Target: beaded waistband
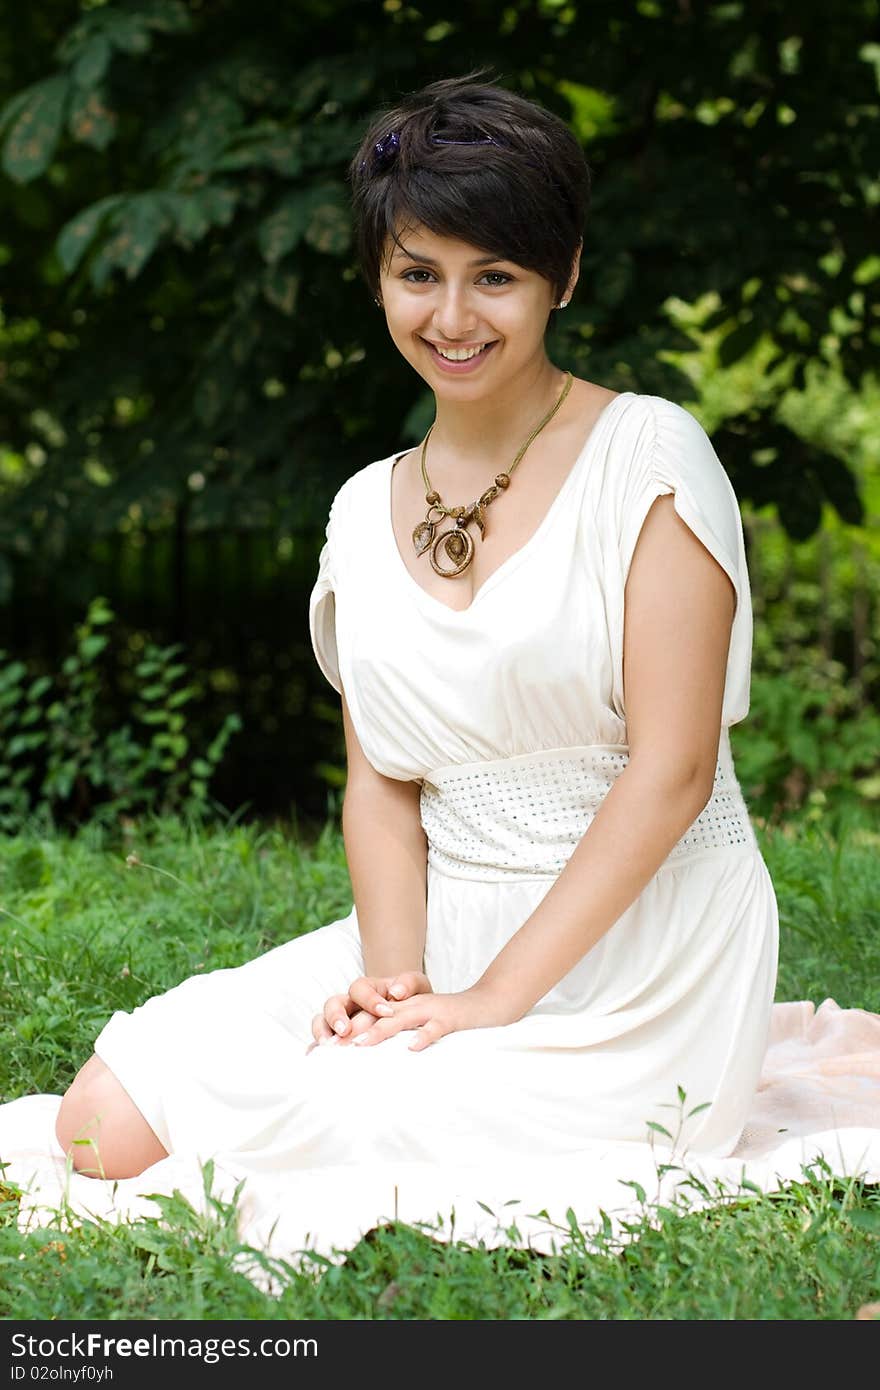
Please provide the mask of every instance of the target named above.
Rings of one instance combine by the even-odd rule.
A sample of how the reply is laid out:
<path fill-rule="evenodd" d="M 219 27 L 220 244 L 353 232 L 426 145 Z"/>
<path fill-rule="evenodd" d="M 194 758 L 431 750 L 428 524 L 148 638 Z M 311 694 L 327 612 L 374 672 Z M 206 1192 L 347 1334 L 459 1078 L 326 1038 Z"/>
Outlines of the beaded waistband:
<path fill-rule="evenodd" d="M 608 792 L 630 759 L 627 745 L 608 744 L 544 750 L 509 758 L 436 768 L 423 778 L 420 799 L 421 822 L 428 840 L 428 861 L 434 868 L 457 877 L 484 879 L 559 875 Z M 727 733 L 721 739 L 712 797 L 672 850 L 664 864 L 712 851 L 757 847 L 757 841 L 734 769 Z"/>

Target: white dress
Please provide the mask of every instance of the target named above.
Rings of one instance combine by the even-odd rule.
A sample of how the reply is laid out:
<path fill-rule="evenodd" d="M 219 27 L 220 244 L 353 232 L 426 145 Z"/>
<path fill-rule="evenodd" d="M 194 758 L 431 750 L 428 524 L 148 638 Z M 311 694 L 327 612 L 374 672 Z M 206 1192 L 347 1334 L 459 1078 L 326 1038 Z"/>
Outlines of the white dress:
<path fill-rule="evenodd" d="M 426 970 L 437 992 L 469 987 L 538 905 L 628 759 L 622 676 L 624 585 L 640 528 L 656 495 L 673 493 L 677 511 L 731 578 L 737 600 L 728 660 L 715 788 L 711 800 L 631 907 L 570 973 L 514 1025 L 455 1033 L 414 1054 L 406 1033 L 370 1048 L 311 1047 L 311 1017 L 363 971 L 355 911 L 237 968 L 200 975 L 107 1022 L 95 1045 L 171 1154 L 223 1154 L 252 1174 L 318 1173 L 338 1164 L 377 1171 L 390 1163 L 477 1164 L 489 1173 L 510 1156 L 538 1162 L 572 1157 L 592 1141 L 645 1141 L 649 1122 L 676 1129 L 680 1087 L 695 1114 L 684 1131 L 690 1152 L 723 1157 L 735 1149 L 753 1099 L 766 1047 L 776 974 L 778 919 L 776 898 L 733 768 L 727 729 L 748 711 L 752 636 L 750 592 L 740 515 L 734 490 L 704 431 L 688 412 L 663 398 L 626 392 L 607 404 L 536 532 L 481 586 L 468 610 L 455 611 L 419 587 L 399 553 L 390 517 L 390 478 L 398 454 L 371 462 L 346 480 L 333 500 L 309 612 L 316 659 L 336 691 L 342 682 L 363 752 L 381 774 L 421 782 L 421 814 L 428 840 Z"/>
<path fill-rule="evenodd" d="M 363 970 L 355 911 L 240 967 L 194 977 L 131 1012 L 112 1015 L 95 1049 L 118 1076 L 171 1154 L 135 1178 L 104 1182 L 69 1171 L 54 1132 L 59 1095 L 25 1095 L 0 1106 L 0 1173 L 23 1190 L 18 1225 L 57 1224 L 57 1210 L 116 1221 L 158 1214 L 153 1194 L 179 1192 L 208 1215 L 206 1159 L 212 1158 L 212 1195 L 236 1201 L 241 1240 L 262 1254 L 239 1261 L 254 1282 L 273 1288 L 262 1253 L 311 1267 L 309 1251 L 334 1260 L 374 1226 L 392 1219 L 426 1227 L 438 1238 L 522 1245 L 550 1253 L 567 1243 L 573 1214 L 580 1228 L 638 1229 L 645 1192 L 652 1203 L 702 1205 L 741 1193 L 743 1182 L 771 1191 L 820 1159 L 838 1175 L 880 1182 L 880 1015 L 803 1002 L 774 1005 L 778 906 L 734 773 L 727 729 L 748 714 L 753 620 L 741 522 L 734 491 L 704 432 L 689 413 L 661 398 L 625 392 L 607 405 L 537 532 L 479 588 L 470 609 L 457 613 L 419 587 L 400 555 L 391 522 L 389 480 L 397 454 L 371 463 L 346 480 L 334 498 L 309 611 L 315 656 L 334 688 L 343 684 L 364 753 L 384 775 L 421 782 L 420 811 L 428 842 L 426 967 L 437 991 L 467 987 L 542 900 L 628 759 L 622 681 L 624 583 L 641 526 L 655 496 L 672 492 L 678 513 L 731 577 L 736 593 L 713 796 L 637 899 L 585 958 L 517 1024 L 450 1035 L 414 1054 L 405 1033 L 371 1048 L 311 1047 L 311 1016 Z M 671 1152 L 651 1123 L 677 1135 Z"/>

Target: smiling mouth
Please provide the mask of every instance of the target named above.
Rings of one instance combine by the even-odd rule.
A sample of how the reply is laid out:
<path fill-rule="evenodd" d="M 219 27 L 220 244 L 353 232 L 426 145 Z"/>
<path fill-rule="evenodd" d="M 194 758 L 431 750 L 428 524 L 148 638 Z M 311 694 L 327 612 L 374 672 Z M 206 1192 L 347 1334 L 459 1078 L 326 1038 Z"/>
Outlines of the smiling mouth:
<path fill-rule="evenodd" d="M 443 348 L 429 340 L 421 340 L 447 362 L 462 362 L 471 360 L 476 357 L 481 355 L 494 346 L 497 340 L 488 341 L 482 344 L 468 347 L 457 347 Z"/>

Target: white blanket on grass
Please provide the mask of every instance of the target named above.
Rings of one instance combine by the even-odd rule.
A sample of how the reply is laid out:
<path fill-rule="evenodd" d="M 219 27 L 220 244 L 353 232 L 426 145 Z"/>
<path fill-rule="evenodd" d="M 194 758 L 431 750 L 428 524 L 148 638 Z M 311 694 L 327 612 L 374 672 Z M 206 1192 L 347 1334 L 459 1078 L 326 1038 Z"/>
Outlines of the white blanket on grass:
<path fill-rule="evenodd" d="M 281 1176 L 249 1173 L 238 1155 L 233 1162 L 216 1155 L 211 1192 L 229 1202 L 239 1183 L 238 1227 L 243 1245 L 301 1266 L 311 1252 L 338 1260 L 374 1227 L 395 1220 L 420 1227 L 436 1239 L 525 1246 L 548 1254 L 562 1249 L 576 1233 L 598 1228 L 604 1212 L 617 1232 L 657 1205 L 697 1208 L 727 1201 L 752 1189 L 772 1191 L 807 1174 L 880 1183 L 880 1016 L 826 1001 L 817 1009 L 808 1001 L 775 1004 L 764 1068 L 748 1121 L 734 1154 L 726 1159 L 672 1152 L 650 1144 L 601 1142 L 551 1163 L 525 1164 L 512 1159 L 504 1169 L 438 1168 L 422 1163 L 363 1166 Z M 72 1219 L 124 1220 L 161 1214 L 150 1194 L 180 1192 L 198 1210 L 205 1210 L 205 1171 L 196 1158 L 172 1155 L 133 1179 L 109 1181 L 71 1173 L 53 1133 L 58 1095 L 30 1095 L 0 1106 L 0 1181 L 23 1192 L 18 1222 L 22 1229 L 55 1225 L 62 1207 Z M 242 1251 L 239 1265 L 264 1287 L 273 1288 L 272 1274 Z M 309 1214 L 322 1213 L 321 1229 L 313 1229 Z"/>

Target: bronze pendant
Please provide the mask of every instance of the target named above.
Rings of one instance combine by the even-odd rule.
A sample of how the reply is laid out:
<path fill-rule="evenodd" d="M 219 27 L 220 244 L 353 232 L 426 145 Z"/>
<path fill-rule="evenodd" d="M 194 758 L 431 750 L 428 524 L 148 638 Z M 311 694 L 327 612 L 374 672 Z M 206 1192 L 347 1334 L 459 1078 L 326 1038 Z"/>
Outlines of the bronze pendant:
<path fill-rule="evenodd" d="M 459 525 L 439 535 L 431 548 L 430 557 L 432 566 L 436 573 L 444 577 L 454 577 L 463 572 L 472 561 L 475 549 L 474 540 L 464 526 Z M 453 568 L 444 568 L 439 562 L 438 553 L 442 544 L 447 557 L 453 561 Z"/>
<path fill-rule="evenodd" d="M 426 520 L 417 524 L 412 533 L 412 537 L 417 556 L 420 555 L 433 543 L 435 526 L 432 522 Z"/>

